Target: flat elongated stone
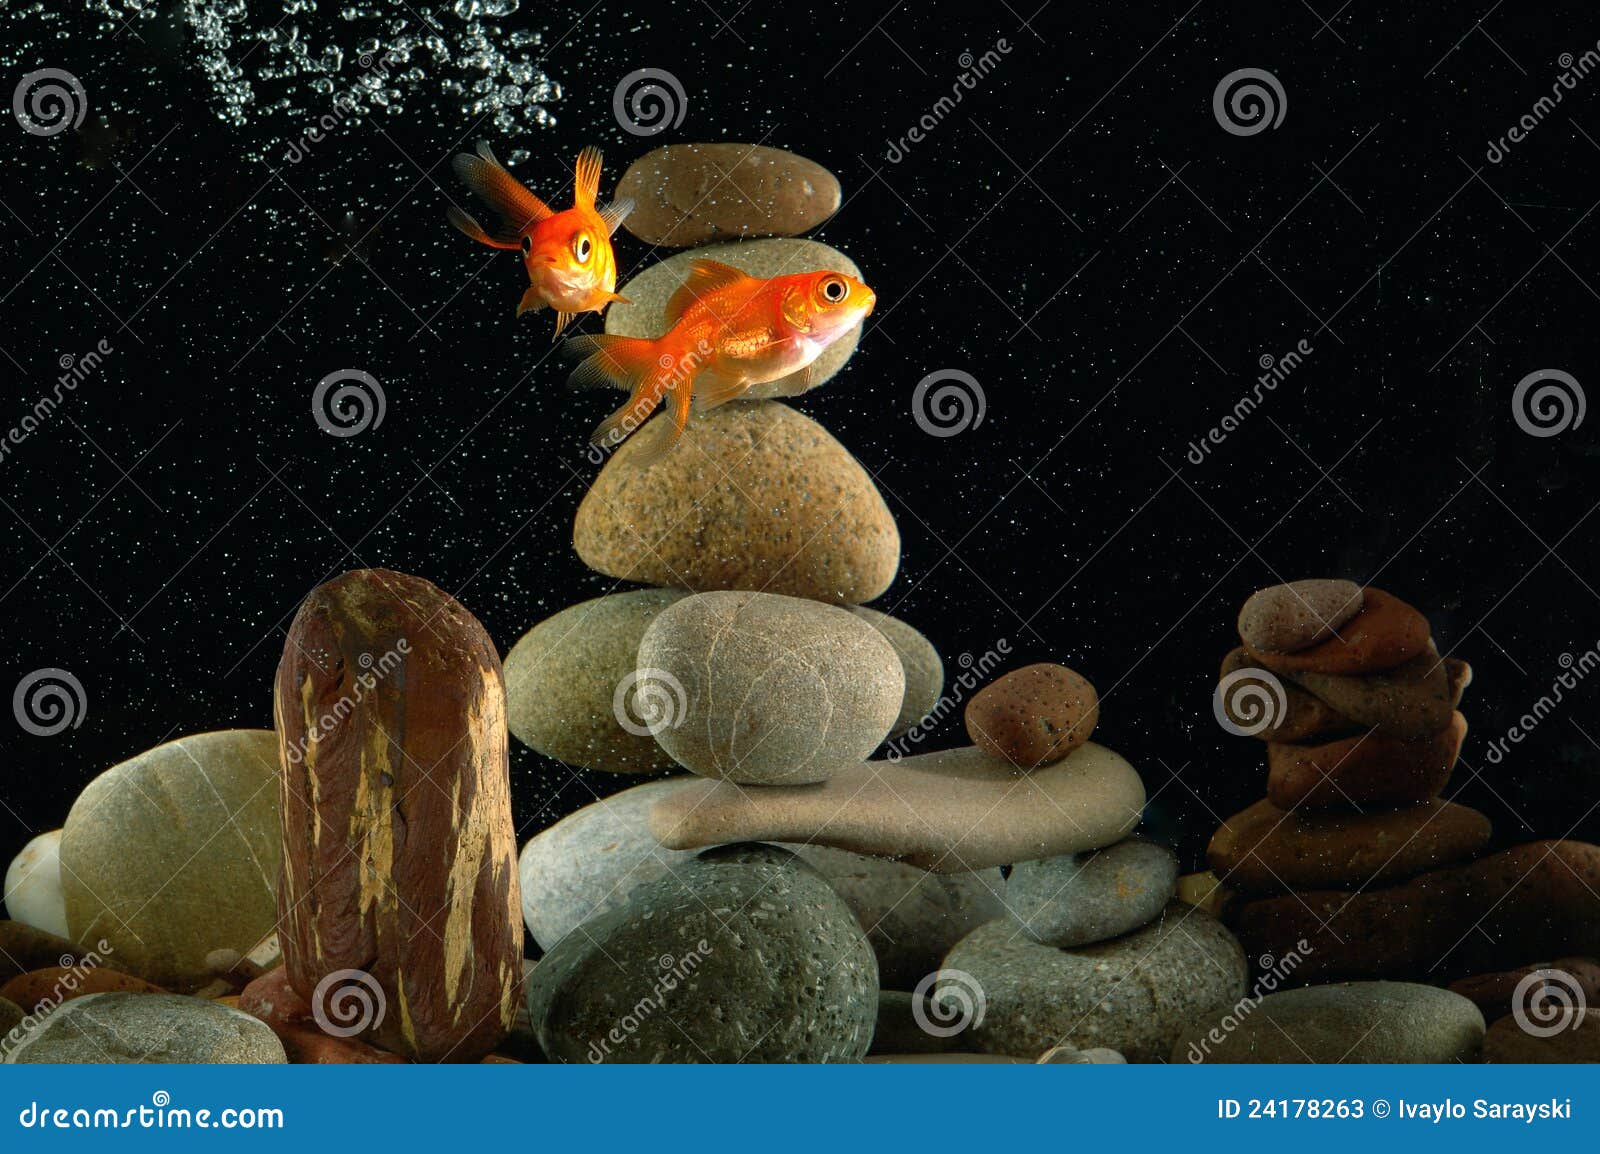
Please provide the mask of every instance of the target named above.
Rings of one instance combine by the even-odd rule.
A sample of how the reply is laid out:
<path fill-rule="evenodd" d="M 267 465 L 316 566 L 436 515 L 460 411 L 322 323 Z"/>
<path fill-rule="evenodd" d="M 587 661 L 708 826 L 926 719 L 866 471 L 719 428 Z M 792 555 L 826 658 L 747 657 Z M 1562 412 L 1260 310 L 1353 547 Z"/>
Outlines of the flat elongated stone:
<path fill-rule="evenodd" d="M 931 870 L 951 873 L 1099 848 L 1123 839 L 1138 823 L 1145 798 L 1143 783 L 1132 766 L 1116 753 L 1091 741 L 1057 764 L 1026 772 L 967 747 L 854 767 L 817 786 L 776 786 L 750 790 L 728 782 L 689 782 L 657 804 L 648 818 L 651 830 L 665 846 L 681 849 L 739 841 L 806 841 L 909 862 Z"/>

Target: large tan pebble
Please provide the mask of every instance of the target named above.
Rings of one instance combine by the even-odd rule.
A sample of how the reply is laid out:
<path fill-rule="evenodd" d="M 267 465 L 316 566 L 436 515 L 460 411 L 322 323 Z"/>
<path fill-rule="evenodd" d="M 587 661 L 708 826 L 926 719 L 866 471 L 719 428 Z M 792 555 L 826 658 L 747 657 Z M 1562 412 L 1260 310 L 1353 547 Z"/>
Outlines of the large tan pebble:
<path fill-rule="evenodd" d="M 922 633 L 902 620 L 874 609 L 860 606 L 849 606 L 850 611 L 875 627 L 890 644 L 900 659 L 905 678 L 905 691 L 900 712 L 890 733 L 891 738 L 903 735 L 927 716 L 937 704 L 943 691 L 944 679 L 943 663 L 936 649 Z"/>
<path fill-rule="evenodd" d="M 827 220 L 841 205 L 841 189 L 837 178 L 824 167 L 791 152 L 755 144 L 719 142 L 676 144 L 658 148 L 638 158 L 625 171 L 616 189 L 616 198 L 632 197 L 636 206 L 624 222 L 629 232 L 649 244 L 678 247 L 746 237 L 795 236 Z"/>
<path fill-rule="evenodd" d="M 593 569 L 617 578 L 702 591 L 720 589 L 754 590 L 831 602 L 863 603 L 887 590 L 899 566 L 900 537 L 893 517 L 868 473 L 824 427 L 777 401 L 732 403 L 704 414 L 690 425 L 694 444 L 681 446 L 667 459 L 645 470 L 629 466 L 636 440 L 626 441 L 602 470 L 576 512 L 573 543 L 581 559 Z"/>

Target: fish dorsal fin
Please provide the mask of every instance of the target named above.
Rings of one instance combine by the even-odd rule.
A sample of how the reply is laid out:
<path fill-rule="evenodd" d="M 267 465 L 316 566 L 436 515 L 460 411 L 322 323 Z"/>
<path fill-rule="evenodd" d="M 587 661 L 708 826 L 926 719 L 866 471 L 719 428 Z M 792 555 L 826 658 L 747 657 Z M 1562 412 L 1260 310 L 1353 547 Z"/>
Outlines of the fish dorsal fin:
<path fill-rule="evenodd" d="M 668 302 L 665 319 L 668 325 L 675 324 L 693 304 L 710 294 L 749 278 L 745 272 L 732 266 L 708 259 L 701 258 L 691 262 L 688 277 L 680 288 L 676 290 Z"/>
<path fill-rule="evenodd" d="M 602 155 L 599 149 L 593 146 L 587 146 L 579 153 L 575 166 L 574 205 L 593 208 L 597 197 L 601 173 Z"/>
<path fill-rule="evenodd" d="M 458 154 L 453 158 L 452 166 L 457 174 L 469 188 L 491 206 L 502 218 L 506 228 L 494 235 L 496 241 L 516 243 L 518 237 L 537 223 L 554 215 L 550 207 L 528 190 L 498 162 L 486 141 L 479 141 L 476 155 Z"/>
<path fill-rule="evenodd" d="M 598 213 L 606 227 L 609 235 L 614 235 L 627 216 L 633 211 L 636 202 L 631 198 L 623 198 L 613 202 Z"/>

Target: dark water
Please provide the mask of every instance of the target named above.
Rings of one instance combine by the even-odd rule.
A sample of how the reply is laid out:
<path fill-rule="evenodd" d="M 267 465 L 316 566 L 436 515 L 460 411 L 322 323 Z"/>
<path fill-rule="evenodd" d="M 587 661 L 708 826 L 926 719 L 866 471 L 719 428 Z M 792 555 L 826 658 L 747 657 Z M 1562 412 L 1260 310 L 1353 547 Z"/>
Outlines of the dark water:
<path fill-rule="evenodd" d="M 606 185 L 654 143 L 716 139 L 763 142 L 800 151 L 839 174 L 848 204 L 818 235 L 859 262 L 881 302 L 846 373 L 800 402 L 876 472 L 906 540 L 901 577 L 879 604 L 924 629 L 951 664 L 1008 640 L 1017 661 L 1057 659 L 1092 677 L 1105 697 L 1099 737 L 1141 767 L 1152 796 L 1147 825 L 1195 860 L 1217 820 L 1263 792 L 1263 752 L 1217 727 L 1209 697 L 1239 603 L 1255 587 L 1300 576 L 1343 575 L 1393 590 L 1429 613 L 1440 647 L 1473 663 L 1469 741 L 1452 790 L 1493 817 L 1502 844 L 1538 835 L 1600 836 L 1600 684 L 1583 684 L 1497 765 L 1487 749 L 1600 635 L 1594 432 L 1600 417 L 1549 438 L 1527 435 L 1513 418 L 1513 389 L 1536 369 L 1564 370 L 1593 391 L 1600 281 L 1600 68 L 1537 114 L 1571 55 L 1596 48 L 1600 19 L 1588 5 L 1478 5 L 1254 4 L 778 4 L 690 0 L 669 4 L 531 4 L 492 25 L 544 34 L 525 54 L 562 89 L 546 124 L 467 111 L 428 71 L 397 112 L 352 119 L 293 163 L 284 154 L 331 105 L 305 78 L 257 81 L 257 103 L 230 124 L 174 12 L 121 29 L 76 5 L 0 5 L 6 81 L 45 66 L 72 72 L 89 101 L 83 128 L 47 137 L 0 126 L 4 427 L 53 389 L 62 359 L 110 349 L 50 419 L 0 459 L 0 666 L 6 691 L 34 669 L 62 667 L 82 682 L 88 709 L 79 727 L 48 738 L 0 725 L 0 862 L 36 831 L 57 827 L 83 783 L 112 763 L 184 732 L 270 724 L 270 681 L 289 617 L 310 587 L 351 566 L 383 566 L 428 576 L 476 612 L 503 650 L 541 617 L 614 586 L 581 566 L 569 546 L 573 511 L 594 469 L 581 450 L 602 402 L 564 391 L 544 318 L 513 318 L 524 275 L 444 224 L 449 154 L 486 135 L 531 186 L 557 196 L 581 145 L 606 148 Z M 513 764 L 520 837 L 624 781 L 570 771 L 518 747 Z M 343 367 L 371 373 L 388 399 L 384 423 L 348 439 L 325 435 L 309 412 L 316 382 Z M 682 125 L 646 140 L 620 130 L 611 97 L 623 75 L 649 66 L 677 76 L 688 100 Z M 940 368 L 970 372 L 987 399 L 983 423 L 946 439 L 925 434 L 910 412 L 916 383 Z M 1241 67 L 1270 71 L 1286 95 L 1282 123 L 1252 136 L 1225 132 L 1211 104 L 1219 80 Z M 370 21 L 252 0 L 251 25 L 345 46 L 345 78 Z M 1303 342 L 1312 351 L 1219 446 L 1189 455 L 1263 371 Z M 998 64 L 946 112 L 932 112 L 966 66 L 1004 41 Z M 229 54 L 248 78 L 281 65 L 284 49 L 241 41 Z M 1493 164 L 1485 150 L 1527 114 L 1537 122 Z M 625 272 L 662 256 L 626 235 L 618 251 Z M 935 123 L 892 162 L 885 153 L 926 115 Z M 410 5 L 374 6 L 416 28 Z M 954 718 L 931 744 L 965 741 Z M 463 23 L 438 4 L 446 39 Z"/>

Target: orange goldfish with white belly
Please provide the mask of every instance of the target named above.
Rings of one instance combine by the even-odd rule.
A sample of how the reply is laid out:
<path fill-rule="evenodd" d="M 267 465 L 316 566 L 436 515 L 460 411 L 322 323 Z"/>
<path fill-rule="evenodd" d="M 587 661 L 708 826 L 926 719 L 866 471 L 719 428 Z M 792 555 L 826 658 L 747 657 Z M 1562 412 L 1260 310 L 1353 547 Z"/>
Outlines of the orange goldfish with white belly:
<path fill-rule="evenodd" d="M 457 154 L 452 161 L 457 175 L 501 216 L 501 229 L 491 235 L 471 215 L 452 205 L 447 214 L 451 223 L 470 238 L 498 249 L 521 249 L 530 284 L 517 306 L 517 315 L 548 306 L 557 310 L 556 337 L 578 313 L 603 310 L 610 302 L 627 300 L 615 292 L 617 267 L 610 238 L 635 205 L 631 199 L 621 199 L 600 210 L 596 205 L 601 169 L 601 152 L 590 146 L 581 151 L 576 161 L 573 207 L 557 213 L 514 178 L 496 159 L 486 141 L 477 143 L 477 155 Z"/>
<path fill-rule="evenodd" d="M 835 271 L 817 271 L 759 279 L 715 260 L 693 260 L 688 280 L 670 299 L 665 317 L 671 329 L 656 339 L 609 336 L 580 337 L 567 341 L 566 350 L 585 358 L 568 380 L 576 386 L 621 385 L 630 391 L 629 401 L 598 426 L 591 439 L 596 446 L 619 443 L 643 424 L 664 401 L 670 407 L 658 421 L 655 442 L 632 459 L 642 466 L 659 459 L 680 441 L 692 408 L 706 410 L 739 398 L 753 386 L 806 370 L 799 392 L 810 387 L 812 366 L 822 351 L 870 315 L 876 299 L 872 290 L 855 278 Z"/>

